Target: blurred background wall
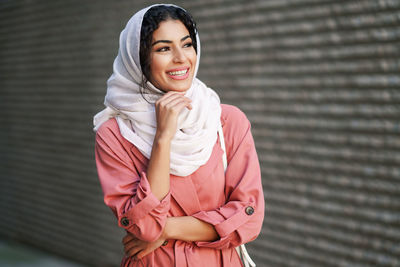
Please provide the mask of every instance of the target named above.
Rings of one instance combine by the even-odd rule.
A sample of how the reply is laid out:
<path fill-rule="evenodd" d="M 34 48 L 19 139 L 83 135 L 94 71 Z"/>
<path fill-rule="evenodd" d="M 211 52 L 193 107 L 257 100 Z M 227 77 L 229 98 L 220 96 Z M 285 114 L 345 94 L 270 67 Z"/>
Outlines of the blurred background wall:
<path fill-rule="evenodd" d="M 266 215 L 261 236 L 247 246 L 258 266 L 400 266 L 400 30 L 400 0 L 345 1 L 305 0 L 233 1 L 203 0 L 199 1 L 174 1 L 189 10 L 197 21 L 202 43 L 202 56 L 198 77 L 219 93 L 222 102 L 237 105 L 246 113 L 251 122 L 262 169 L 266 206 Z M 117 53 L 119 34 L 127 21 L 137 10 L 156 1 L 0 0 L 0 238 L 18 241 L 84 263 L 97 266 L 118 266 L 122 253 L 121 239 L 123 232 L 117 228 L 115 219 L 103 202 L 94 162 L 94 134 L 92 130 L 92 116 L 101 109 L 113 60 Z"/>

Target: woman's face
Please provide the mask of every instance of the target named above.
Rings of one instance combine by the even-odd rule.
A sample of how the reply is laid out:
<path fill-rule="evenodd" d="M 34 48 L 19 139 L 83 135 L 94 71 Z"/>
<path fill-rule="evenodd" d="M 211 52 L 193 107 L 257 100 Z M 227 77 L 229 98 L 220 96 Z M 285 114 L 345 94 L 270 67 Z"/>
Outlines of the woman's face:
<path fill-rule="evenodd" d="M 150 64 L 150 82 L 158 88 L 166 92 L 173 91 L 183 92 L 189 89 L 193 80 L 197 57 L 196 52 L 192 44 L 192 40 L 187 29 L 181 21 L 177 20 L 168 20 L 160 23 L 158 29 L 154 31 L 152 38 L 152 46 L 150 54 L 151 59 Z"/>

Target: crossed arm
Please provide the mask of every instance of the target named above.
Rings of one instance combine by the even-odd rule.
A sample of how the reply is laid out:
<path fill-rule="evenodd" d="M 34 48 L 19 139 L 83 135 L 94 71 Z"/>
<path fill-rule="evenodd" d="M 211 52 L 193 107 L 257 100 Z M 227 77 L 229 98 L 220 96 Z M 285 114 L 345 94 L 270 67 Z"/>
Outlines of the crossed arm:
<path fill-rule="evenodd" d="M 162 245 L 166 240 L 171 239 L 186 241 L 188 242 L 193 241 L 213 241 L 217 239 L 218 235 L 213 226 L 207 223 L 190 216 L 185 216 L 181 217 L 168 217 L 166 223 L 163 234 L 154 242 L 149 242 L 138 239 L 134 235 L 129 233 L 123 238 L 124 250 L 127 256 L 133 256 L 138 259 L 142 258 Z"/>

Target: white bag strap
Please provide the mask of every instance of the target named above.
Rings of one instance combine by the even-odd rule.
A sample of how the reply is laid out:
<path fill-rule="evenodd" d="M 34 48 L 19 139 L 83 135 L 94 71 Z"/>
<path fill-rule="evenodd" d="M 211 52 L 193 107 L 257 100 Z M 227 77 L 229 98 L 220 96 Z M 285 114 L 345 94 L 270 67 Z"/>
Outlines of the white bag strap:
<path fill-rule="evenodd" d="M 241 245 L 235 248 L 245 267 L 256 267 L 256 265 L 252 259 L 251 260 L 250 256 L 247 251 L 244 244 Z M 220 144 L 223 151 L 223 162 L 224 170 L 226 173 L 227 165 L 227 161 L 226 148 L 223 133 L 222 126 L 221 123 L 218 129 L 218 133 L 220 141 Z"/>
<path fill-rule="evenodd" d="M 220 144 L 223 151 L 223 161 L 224 171 L 226 172 L 227 167 L 227 163 L 226 148 L 224 139 L 223 132 L 221 124 L 220 125 L 218 129 L 218 133 L 220 141 Z"/>

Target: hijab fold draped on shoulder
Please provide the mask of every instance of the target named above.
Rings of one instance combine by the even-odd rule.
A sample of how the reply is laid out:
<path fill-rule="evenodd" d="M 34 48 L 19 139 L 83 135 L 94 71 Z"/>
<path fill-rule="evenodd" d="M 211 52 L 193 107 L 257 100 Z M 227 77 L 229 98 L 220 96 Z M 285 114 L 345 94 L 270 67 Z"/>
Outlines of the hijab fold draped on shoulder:
<path fill-rule="evenodd" d="M 113 72 L 107 82 L 107 91 L 104 104 L 106 108 L 94 116 L 94 130 L 97 131 L 102 123 L 115 116 L 122 136 L 138 148 L 145 157 L 149 159 L 157 126 L 156 121 L 155 102 L 165 93 L 148 82 L 144 95 L 141 94 L 142 73 L 139 54 L 140 44 L 140 34 L 143 17 L 148 9 L 158 5 L 153 5 L 137 12 L 128 22 L 125 28 L 120 35 L 118 54 L 113 63 Z M 192 100 L 192 110 L 184 109 L 178 117 L 178 129 L 171 143 L 170 164 L 170 173 L 177 176 L 187 176 L 191 174 L 207 162 L 210 157 L 217 138 L 217 133 L 220 122 L 221 109 L 218 95 L 210 88 L 196 78 L 200 57 L 200 41 L 197 34 L 197 60 L 194 78 L 191 86 L 184 95 Z"/>

